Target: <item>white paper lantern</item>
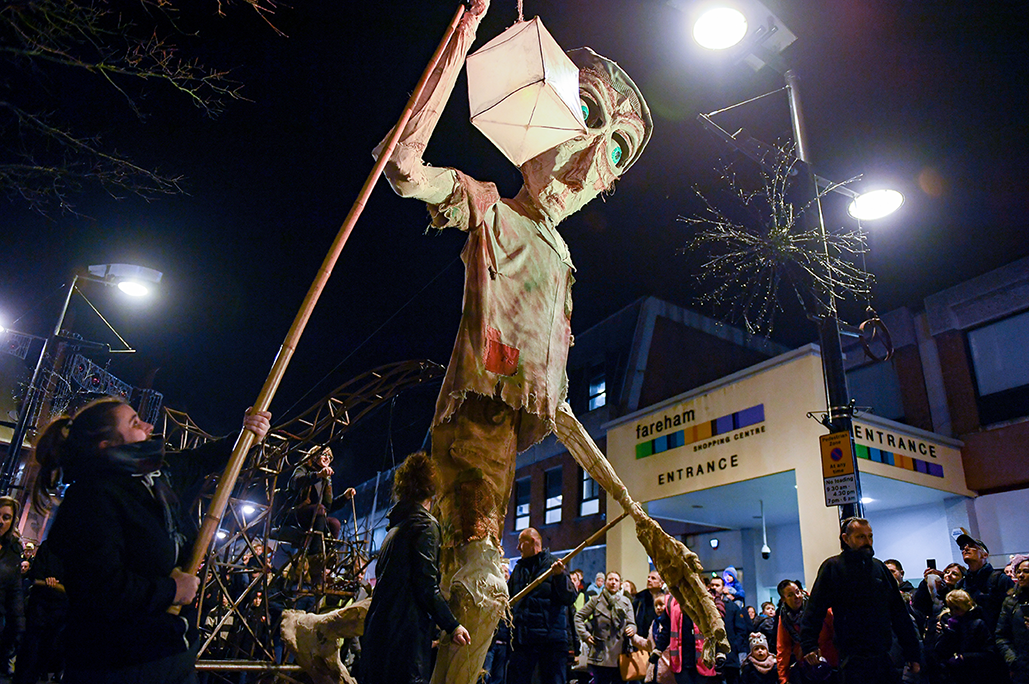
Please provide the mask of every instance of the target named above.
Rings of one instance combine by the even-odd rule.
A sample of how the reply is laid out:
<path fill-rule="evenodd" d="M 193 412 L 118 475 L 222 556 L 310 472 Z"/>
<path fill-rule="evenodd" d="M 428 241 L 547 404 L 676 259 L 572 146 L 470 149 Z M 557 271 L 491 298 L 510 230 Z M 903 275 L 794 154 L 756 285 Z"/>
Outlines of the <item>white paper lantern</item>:
<path fill-rule="evenodd" d="M 545 151 L 586 131 L 580 104 L 578 70 L 536 16 L 532 21 L 517 23 L 467 58 L 467 68 L 471 122 L 517 166 Z"/>

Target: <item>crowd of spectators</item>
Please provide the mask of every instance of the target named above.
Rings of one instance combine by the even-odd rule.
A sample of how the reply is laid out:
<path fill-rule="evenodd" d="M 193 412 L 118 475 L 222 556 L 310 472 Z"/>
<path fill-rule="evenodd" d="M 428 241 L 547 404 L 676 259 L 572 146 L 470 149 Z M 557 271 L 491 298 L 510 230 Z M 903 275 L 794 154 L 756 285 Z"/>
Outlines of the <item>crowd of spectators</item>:
<path fill-rule="evenodd" d="M 599 574 L 587 585 L 581 569 L 558 573 L 513 611 L 515 635 L 531 628 L 547 635 L 544 658 L 541 644 L 518 636 L 503 645 L 515 667 L 487 671 L 481 684 L 529 682 L 535 674 L 542 683 L 574 681 L 597 684 L 626 681 L 618 663 L 634 650 L 645 653 L 649 664 L 643 681 L 661 684 L 806 684 L 811 681 L 844 684 L 1029 684 L 1029 556 L 1015 556 L 1004 570 L 992 568 L 986 544 L 964 533 L 956 540 L 964 562 L 926 569 L 917 587 L 905 579 L 903 564 L 894 558 L 882 562 L 874 557 L 872 528 L 866 519 L 855 518 L 844 521 L 840 531 L 841 554 L 826 559 L 809 591 L 801 580 L 783 579 L 777 586 L 778 601 L 749 606 L 737 570 L 731 567 L 705 581 L 724 622 L 730 649 L 709 666 L 701 658 L 705 638 L 665 588 L 659 573 L 651 570 L 641 591 L 614 570 Z M 512 595 L 559 562 L 544 548 L 536 529 L 523 531 L 518 548 L 522 553 L 511 582 Z"/>
<path fill-rule="evenodd" d="M 1029 556 L 1018 555 L 1002 570 L 991 566 L 987 544 L 964 533 L 956 539 L 963 562 L 925 569 L 917 586 L 908 581 L 901 561 L 875 559 L 871 524 L 854 517 L 840 524 L 841 553 L 824 560 L 809 591 L 800 580 L 785 578 L 777 584 L 777 602 L 747 603 L 747 595 L 734 566 L 704 580 L 725 626 L 728 650 L 721 649 L 713 663 L 703 661 L 705 637 L 665 587 L 659 572 L 651 570 L 641 590 L 614 568 L 588 582 L 583 569 L 568 569 L 544 547 L 540 532 L 530 527 L 519 534 L 517 562 L 506 573 L 511 597 L 532 586 L 511 608 L 511 621 L 502 620 L 489 647 L 480 684 L 565 684 L 570 681 L 592 684 L 616 684 L 633 673 L 658 684 L 802 684 L 828 681 L 837 684 L 1029 684 Z M 399 479 L 401 494 L 391 516 L 391 534 L 380 558 L 380 575 L 363 641 L 365 659 L 360 681 L 417 681 L 431 670 L 430 642 L 443 628 L 457 645 L 470 642 L 466 630 L 457 623 L 439 592 L 439 525 L 428 512 L 432 496 L 431 461 L 417 453 Z M 22 544 L 15 527 L 21 505 L 13 498 L 0 496 L 0 681 L 34 684 L 64 671 L 69 650 L 65 632 L 69 614 L 68 571 L 48 542 Z M 259 543 L 241 562 L 248 570 L 227 581 L 238 596 L 268 564 Z M 184 605 L 192 601 L 196 585 L 184 585 L 173 571 L 159 611 L 163 615 L 166 602 Z M 229 612 L 228 597 L 201 624 L 216 624 Z M 325 494 L 318 491 L 308 524 L 324 515 Z M 318 484 L 330 458 L 322 454 L 309 484 Z M 125 404 L 100 405 L 117 419 Z M 248 417 L 247 427 L 264 432 L 267 416 L 258 424 Z M 404 656 L 396 657 L 397 636 L 403 632 Z M 626 667 L 635 652 L 636 667 Z"/>

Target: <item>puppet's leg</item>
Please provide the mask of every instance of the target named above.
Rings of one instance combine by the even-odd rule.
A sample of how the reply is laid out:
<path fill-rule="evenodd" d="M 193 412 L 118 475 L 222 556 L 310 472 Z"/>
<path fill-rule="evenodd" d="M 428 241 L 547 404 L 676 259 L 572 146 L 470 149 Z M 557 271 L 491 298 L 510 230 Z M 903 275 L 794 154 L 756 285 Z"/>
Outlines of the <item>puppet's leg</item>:
<path fill-rule="evenodd" d="M 432 680 L 433 684 L 474 684 L 478 681 L 483 661 L 500 618 L 507 611 L 507 586 L 500 567 L 503 525 L 514 476 L 519 414 L 503 403 L 476 395 L 469 395 L 455 414 L 433 430 L 433 457 L 439 472 L 440 486 L 434 510 L 441 524 L 443 535 L 441 554 L 442 588 L 456 617 L 471 634 L 471 646 L 457 648 L 446 639 L 441 644 Z"/>
<path fill-rule="evenodd" d="M 575 417 L 569 405 L 564 402 L 558 409 L 556 417 L 556 435 L 584 470 L 632 516 L 636 523 L 637 536 L 682 608 L 706 637 L 704 657 L 710 666 L 715 659 L 715 647 L 727 653 L 729 649 L 723 623 L 711 598 L 700 578 L 703 569 L 698 557 L 680 542 L 671 538 L 630 496 L 626 487 L 585 429 Z"/>

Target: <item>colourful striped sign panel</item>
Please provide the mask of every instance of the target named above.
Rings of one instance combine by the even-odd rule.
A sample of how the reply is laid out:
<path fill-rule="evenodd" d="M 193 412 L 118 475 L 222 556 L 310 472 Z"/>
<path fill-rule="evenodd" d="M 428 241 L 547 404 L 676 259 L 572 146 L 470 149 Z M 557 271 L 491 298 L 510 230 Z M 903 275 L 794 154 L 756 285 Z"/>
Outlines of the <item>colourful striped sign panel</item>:
<path fill-rule="evenodd" d="M 636 447 L 636 458 L 641 459 L 655 454 L 701 441 L 736 430 L 760 423 L 764 421 L 764 412 L 763 403 L 755 406 L 705 422 L 696 424 L 675 432 L 668 433 L 657 438 L 639 443 Z"/>
<path fill-rule="evenodd" d="M 942 465 L 901 454 L 888 452 L 880 449 L 859 444 L 855 444 L 856 455 L 860 458 L 938 477 L 943 479 L 944 473 Z"/>

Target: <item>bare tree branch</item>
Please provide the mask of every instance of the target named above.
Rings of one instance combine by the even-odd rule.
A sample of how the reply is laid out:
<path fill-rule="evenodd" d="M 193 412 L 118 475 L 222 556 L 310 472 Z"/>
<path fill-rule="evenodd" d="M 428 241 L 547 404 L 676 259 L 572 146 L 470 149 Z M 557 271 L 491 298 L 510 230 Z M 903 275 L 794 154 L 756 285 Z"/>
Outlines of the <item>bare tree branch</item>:
<path fill-rule="evenodd" d="M 193 43 L 197 37 L 181 27 L 176 0 L 139 0 L 132 4 L 98 0 L 16 0 L 0 5 L 0 65 L 0 144 L 0 189 L 43 212 L 55 206 L 69 211 L 69 196 L 97 183 L 116 197 L 130 192 L 149 199 L 182 191 L 181 178 L 135 164 L 128 157 L 105 146 L 98 132 L 73 133 L 73 122 L 57 120 L 57 94 L 52 91 L 53 83 L 77 72 L 119 95 L 111 103 L 123 102 L 142 122 L 147 114 L 140 102 L 146 86 L 157 86 L 186 99 L 208 117 L 216 117 L 231 101 L 242 100 L 241 84 L 231 79 L 227 70 L 208 67 L 172 41 L 173 36 Z M 212 14 L 221 15 L 230 4 L 246 4 L 268 24 L 275 5 L 271 0 L 208 0 Z"/>

